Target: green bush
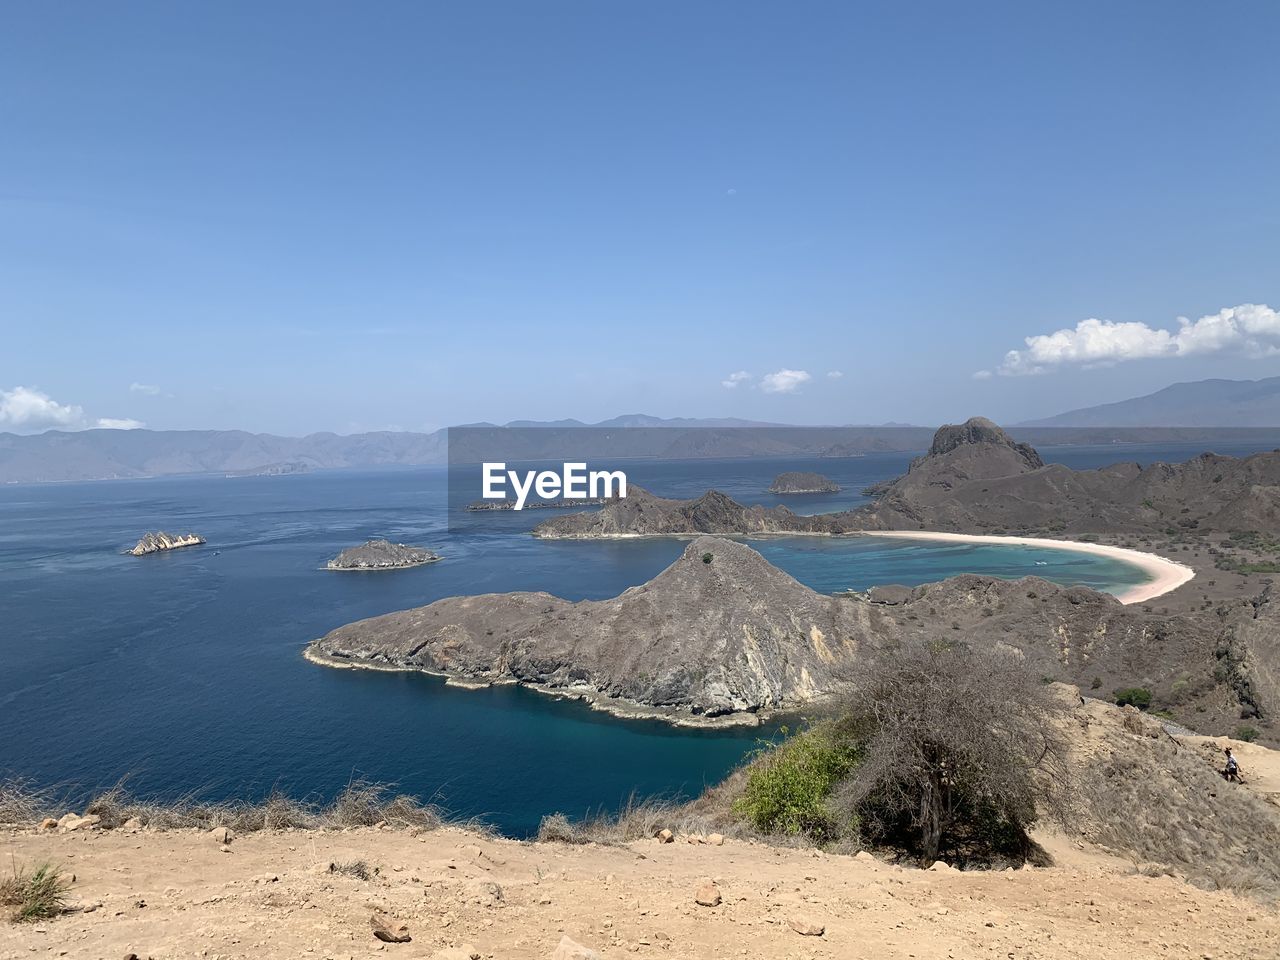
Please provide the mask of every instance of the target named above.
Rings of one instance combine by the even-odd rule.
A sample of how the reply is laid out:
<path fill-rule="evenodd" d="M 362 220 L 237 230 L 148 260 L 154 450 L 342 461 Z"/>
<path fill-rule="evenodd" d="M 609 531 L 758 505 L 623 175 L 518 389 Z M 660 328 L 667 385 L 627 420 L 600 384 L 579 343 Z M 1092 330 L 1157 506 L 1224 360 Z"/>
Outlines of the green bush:
<path fill-rule="evenodd" d="M 1260 730 L 1250 725 L 1241 725 L 1236 728 L 1234 735 L 1235 739 L 1251 743 L 1255 741 L 1260 734 Z"/>
<path fill-rule="evenodd" d="M 1131 705 L 1140 710 L 1147 710 L 1152 702 L 1152 693 L 1148 688 L 1135 687 L 1115 690 L 1115 703 L 1119 706 Z"/>
<path fill-rule="evenodd" d="M 854 745 L 829 728 L 815 728 L 800 733 L 777 745 L 767 747 L 749 768 L 744 792 L 734 805 L 735 812 L 745 817 L 761 832 L 791 835 L 807 835 L 819 843 L 835 839 L 844 832 L 827 809 L 827 799 L 833 788 L 845 778 L 858 763 L 858 753 Z"/>
<path fill-rule="evenodd" d="M 713 560 L 713 554 L 710 552 L 705 552 L 701 557 L 703 564 L 711 564 Z"/>

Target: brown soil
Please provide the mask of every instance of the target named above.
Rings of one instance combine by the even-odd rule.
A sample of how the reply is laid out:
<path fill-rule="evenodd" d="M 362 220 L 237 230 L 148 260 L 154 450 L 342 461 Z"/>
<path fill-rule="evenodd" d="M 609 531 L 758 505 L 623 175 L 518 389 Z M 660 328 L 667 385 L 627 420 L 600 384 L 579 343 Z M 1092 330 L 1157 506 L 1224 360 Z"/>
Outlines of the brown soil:
<path fill-rule="evenodd" d="M 1056 867 L 1002 872 L 922 871 L 864 859 L 729 840 L 722 845 L 651 840 L 618 847 L 522 843 L 490 839 L 452 828 L 418 834 L 368 828 L 348 831 L 265 832 L 234 839 L 226 852 L 208 833 L 116 831 L 62 834 L 12 830 L 0 842 L 0 858 L 21 864 L 50 859 L 76 875 L 72 898 L 90 910 L 34 924 L 0 924 L 0 956 L 297 958 L 302 957 L 550 958 L 564 934 L 608 957 L 896 958 L 1257 957 L 1280 955 L 1280 917 L 1274 907 L 1220 892 L 1205 892 L 1171 876 L 1145 877 L 1127 862 L 1082 849 L 1060 838 L 1043 839 L 1057 860 Z M 369 919 L 377 912 L 408 926 L 412 942 L 386 945 L 374 938 Z M 379 871 L 368 881 L 329 871 L 329 863 L 360 860 Z M 723 902 L 713 908 L 697 905 L 694 893 L 709 880 L 718 887 Z M 793 919 L 825 927 L 822 936 L 804 936 L 791 929 Z"/>

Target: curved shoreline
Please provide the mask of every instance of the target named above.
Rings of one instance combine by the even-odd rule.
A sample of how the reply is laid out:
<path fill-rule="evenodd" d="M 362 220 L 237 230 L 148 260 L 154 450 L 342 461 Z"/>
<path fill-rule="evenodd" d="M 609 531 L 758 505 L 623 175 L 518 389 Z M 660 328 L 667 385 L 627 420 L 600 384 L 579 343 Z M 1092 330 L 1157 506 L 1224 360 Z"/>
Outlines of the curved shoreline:
<path fill-rule="evenodd" d="M 1130 605 L 1145 602 L 1177 589 L 1195 577 L 1195 571 L 1188 566 L 1152 553 L 1102 544 L 1044 538 L 966 534 L 926 531 L 861 531 L 861 535 L 892 538 L 959 543 L 981 543 L 1010 546 L 1025 546 L 1072 551 L 1106 557 L 1136 566 L 1152 578 L 1147 583 L 1137 584 L 1114 596 L 1123 604 Z"/>

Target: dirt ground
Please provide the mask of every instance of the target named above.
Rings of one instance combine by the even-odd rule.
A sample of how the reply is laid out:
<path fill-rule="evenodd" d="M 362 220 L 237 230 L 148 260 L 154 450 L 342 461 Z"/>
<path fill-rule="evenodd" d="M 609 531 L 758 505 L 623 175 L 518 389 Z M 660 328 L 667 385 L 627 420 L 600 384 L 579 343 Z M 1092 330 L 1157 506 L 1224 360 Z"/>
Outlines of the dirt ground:
<path fill-rule="evenodd" d="M 591 957 L 591 953 L 555 953 L 563 935 L 605 957 L 718 958 L 1101 958 L 1280 958 L 1280 917 L 1275 906 L 1199 889 L 1171 876 L 1141 876 L 1130 863 L 1084 850 L 1058 838 L 1045 840 L 1059 864 L 1050 868 L 986 873 L 902 868 L 873 860 L 727 840 L 720 847 L 679 838 L 666 845 L 655 839 L 617 847 L 523 843 L 491 839 L 452 828 L 422 833 L 369 828 L 347 831 L 263 832 L 222 843 L 204 832 L 95 831 L 60 834 L 19 829 L 0 836 L 0 857 L 6 866 L 51 860 L 74 874 L 75 912 L 34 924 L 0 923 L 0 957 L 169 958 L 518 958 Z M 411 943 L 384 943 L 374 938 L 370 921 L 375 912 L 407 925 Z M 369 881 L 329 871 L 330 863 L 359 860 L 378 869 Z M 696 892 L 710 881 L 723 899 L 716 907 L 695 903 Z M 792 923 L 824 928 L 822 935 L 798 934 Z"/>

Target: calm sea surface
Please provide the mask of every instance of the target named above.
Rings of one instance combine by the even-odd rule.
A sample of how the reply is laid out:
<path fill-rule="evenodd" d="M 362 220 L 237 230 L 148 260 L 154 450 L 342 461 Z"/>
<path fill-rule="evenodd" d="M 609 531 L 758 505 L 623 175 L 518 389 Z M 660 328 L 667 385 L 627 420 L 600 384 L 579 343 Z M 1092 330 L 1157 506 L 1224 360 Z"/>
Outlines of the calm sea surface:
<path fill-rule="evenodd" d="M 683 550 L 681 541 L 541 542 L 520 534 L 549 513 L 490 514 L 459 532 L 447 531 L 443 468 L 370 472 L 328 472 L 280 478 L 195 478 L 0 487 L 0 777 L 19 776 L 77 794 L 127 778 L 132 791 L 150 797 L 258 798 L 278 787 L 300 797 L 325 801 L 354 778 L 389 783 L 462 816 L 483 816 L 507 833 L 528 834 L 546 812 L 574 815 L 616 807 L 632 794 L 684 797 L 723 777 L 754 745 L 761 731 L 713 732 L 677 730 L 658 723 L 617 720 L 573 703 L 510 687 L 463 692 L 426 676 L 328 670 L 302 660 L 303 644 L 346 622 L 459 594 L 540 589 L 573 599 L 610 597 L 655 575 Z M 753 543 L 769 560 L 819 591 L 933 581 L 958 572 L 1039 576 L 1114 590 L 1142 579 L 1133 568 L 1101 558 L 1022 548 L 777 537 Z M 901 473 L 910 457 L 886 454 L 843 460 L 637 462 L 627 465 L 629 479 L 665 496 L 694 496 L 713 486 L 744 502 L 781 503 L 762 491 L 784 469 L 817 469 L 841 482 L 844 493 L 784 500 L 800 512 L 827 512 L 856 504 L 863 485 Z M 446 559 L 426 567 L 379 574 L 336 574 L 321 568 L 338 550 L 376 535 L 434 548 Z M 1199 449 L 1112 446 L 1041 451 L 1049 458 L 1080 468 L 1123 460 L 1185 460 Z M 201 533 L 209 545 L 140 559 L 120 554 L 146 530 Z"/>

